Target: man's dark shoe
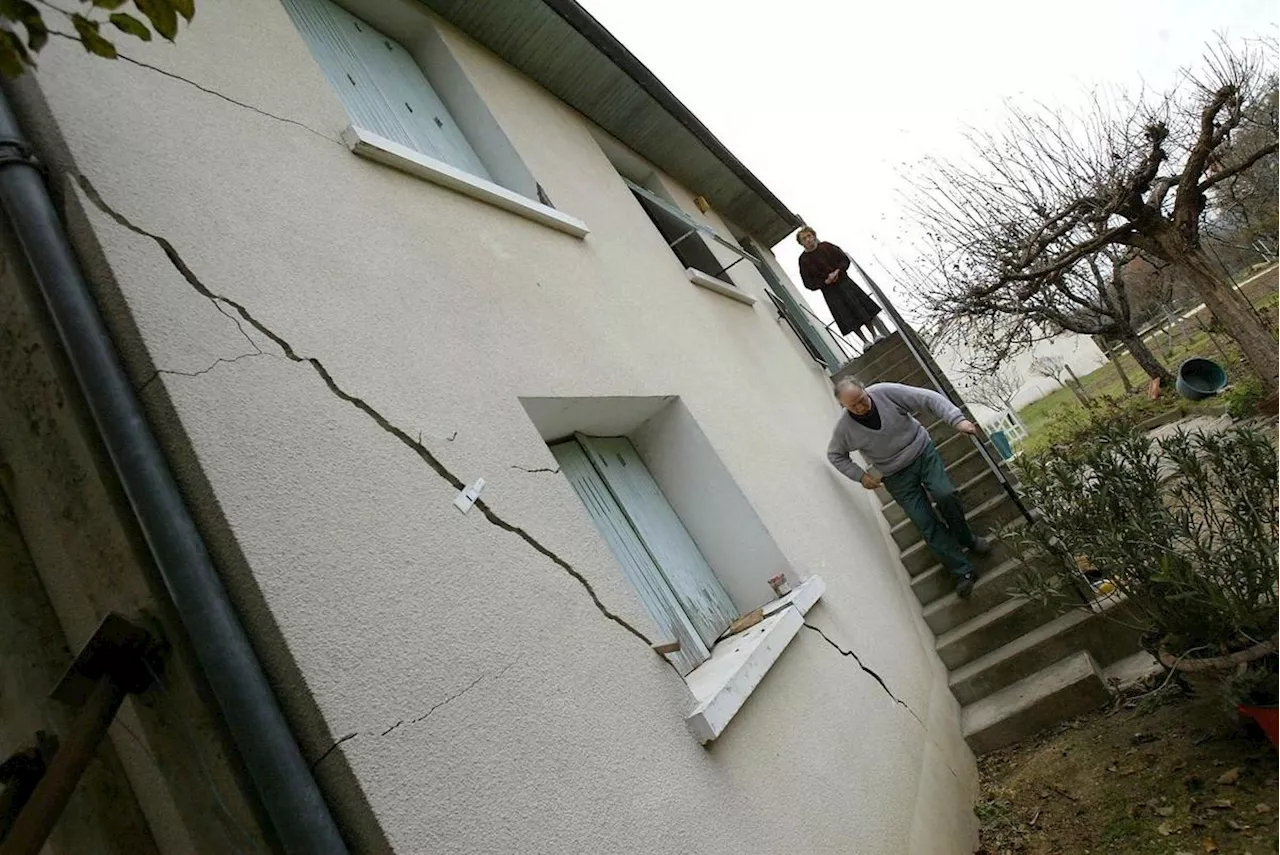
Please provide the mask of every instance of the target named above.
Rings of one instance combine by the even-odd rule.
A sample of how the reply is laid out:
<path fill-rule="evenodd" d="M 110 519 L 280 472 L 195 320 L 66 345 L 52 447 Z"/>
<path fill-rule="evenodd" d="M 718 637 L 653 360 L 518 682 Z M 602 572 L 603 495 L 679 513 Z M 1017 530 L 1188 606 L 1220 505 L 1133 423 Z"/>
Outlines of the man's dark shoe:
<path fill-rule="evenodd" d="M 967 599 L 973 592 L 977 579 L 977 573 L 970 571 L 959 578 L 956 585 L 956 592 L 958 597 L 962 599 Z"/>
<path fill-rule="evenodd" d="M 984 556 L 990 554 L 993 550 L 994 546 L 990 538 L 979 536 L 974 539 L 973 544 L 969 547 L 969 551 L 974 554 L 980 556 Z"/>

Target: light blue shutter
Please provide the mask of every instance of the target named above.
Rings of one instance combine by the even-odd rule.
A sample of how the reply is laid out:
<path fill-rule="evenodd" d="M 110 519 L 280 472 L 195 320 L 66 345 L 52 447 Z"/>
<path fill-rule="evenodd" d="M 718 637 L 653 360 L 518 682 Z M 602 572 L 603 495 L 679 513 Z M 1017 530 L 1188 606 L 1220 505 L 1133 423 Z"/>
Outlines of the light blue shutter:
<path fill-rule="evenodd" d="M 400 44 L 328 0 L 282 0 L 325 75 L 338 94 L 354 124 L 473 175 L 491 180 L 489 173 L 411 55 Z"/>
<path fill-rule="evenodd" d="M 709 653 L 662 574 L 615 499 L 580 445 L 573 440 L 550 447 L 562 470 L 584 504 L 592 520 L 622 567 L 625 576 L 663 636 L 662 641 L 679 640 L 682 649 L 668 657 L 682 674 L 686 674 L 708 657 Z"/>
<path fill-rule="evenodd" d="M 737 616 L 737 610 L 630 442 L 624 438 L 577 437 L 658 566 L 684 610 L 709 648 Z"/>

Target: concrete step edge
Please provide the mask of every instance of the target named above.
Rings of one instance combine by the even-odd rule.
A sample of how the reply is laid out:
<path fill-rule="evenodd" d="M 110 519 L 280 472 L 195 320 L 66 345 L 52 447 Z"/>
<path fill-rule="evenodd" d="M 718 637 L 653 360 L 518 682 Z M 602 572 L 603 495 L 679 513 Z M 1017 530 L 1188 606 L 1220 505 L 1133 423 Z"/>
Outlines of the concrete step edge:
<path fill-rule="evenodd" d="M 1078 651 L 1052 663 L 1012 684 L 963 708 L 962 725 L 965 738 L 974 752 L 980 754 L 1015 743 L 1059 722 L 1102 705 L 1111 695 L 1095 661 L 1087 651 Z"/>
<path fill-rule="evenodd" d="M 935 649 L 940 649 L 969 635 L 980 632 L 1028 606 L 1030 601 L 1024 597 L 1013 597 L 943 633 L 935 638 Z"/>
<path fill-rule="evenodd" d="M 1017 570 L 1022 564 L 1021 560 L 1015 557 L 1006 560 L 987 571 L 980 573 L 978 581 L 975 586 L 975 595 L 984 584 L 989 586 L 1004 576 Z M 952 592 L 924 606 L 923 613 L 927 620 L 932 615 L 952 606 L 953 604 L 961 601 L 957 594 Z"/>

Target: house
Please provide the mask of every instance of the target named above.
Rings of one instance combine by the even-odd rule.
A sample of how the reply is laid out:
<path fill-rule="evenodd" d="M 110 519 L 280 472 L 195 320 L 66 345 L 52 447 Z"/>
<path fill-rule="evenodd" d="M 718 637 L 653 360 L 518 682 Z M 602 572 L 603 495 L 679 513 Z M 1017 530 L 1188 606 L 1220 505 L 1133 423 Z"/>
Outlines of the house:
<path fill-rule="evenodd" d="M 41 53 L 39 71 L 5 87 L 23 145 L 1 166 L 0 297 L 0 620 L 7 646 L 0 663 L 0 755 L 54 764 L 41 745 L 86 734 L 85 706 L 47 697 L 66 669 L 101 688 L 116 672 L 83 668 L 121 617 L 156 648 L 114 644 L 141 678 L 123 699 L 49 840 L 50 853 L 330 852 L 971 853 L 975 844 L 976 764 L 961 734 L 959 709 L 874 497 L 834 473 L 823 454 L 834 417 L 829 375 L 843 360 L 769 251 L 801 222 L 621 45 L 572 0 L 224 0 L 204 3 L 175 45 L 128 42 L 113 63 L 57 39 Z M 733 635 L 729 626 L 753 612 L 761 621 Z M 25 159 L 41 161 L 47 194 Z"/>

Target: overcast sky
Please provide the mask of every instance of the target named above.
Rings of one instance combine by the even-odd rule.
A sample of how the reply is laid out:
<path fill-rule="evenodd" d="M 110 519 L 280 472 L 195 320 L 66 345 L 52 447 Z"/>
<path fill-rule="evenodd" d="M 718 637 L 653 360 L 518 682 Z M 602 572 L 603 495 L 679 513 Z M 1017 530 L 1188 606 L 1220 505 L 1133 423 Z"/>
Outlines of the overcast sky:
<path fill-rule="evenodd" d="M 635 54 L 793 211 L 871 268 L 906 251 L 900 197 L 902 171 L 927 155 L 945 157 L 963 154 L 962 129 L 995 124 L 1005 98 L 1028 98 L 1055 105 L 1079 105 L 1087 88 L 1099 84 L 1167 86 L 1219 31 L 1237 37 L 1276 33 L 1278 12 L 1276 0 L 1079 0 L 1064 5 L 997 0 L 901 0 L 873 3 L 844 0 L 642 0 L 579 0 Z M 789 238 L 776 251 L 793 274 L 798 247 Z"/>

